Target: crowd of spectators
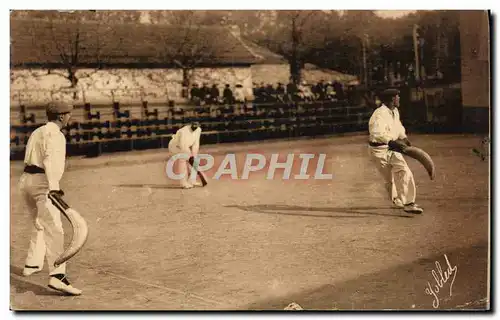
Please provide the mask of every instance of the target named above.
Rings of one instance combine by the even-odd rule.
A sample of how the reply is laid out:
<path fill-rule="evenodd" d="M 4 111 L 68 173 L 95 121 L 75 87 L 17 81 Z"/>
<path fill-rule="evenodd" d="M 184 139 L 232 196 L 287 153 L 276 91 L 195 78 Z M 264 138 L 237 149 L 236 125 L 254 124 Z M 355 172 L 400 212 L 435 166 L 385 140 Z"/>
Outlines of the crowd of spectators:
<path fill-rule="evenodd" d="M 192 103 L 196 105 L 211 104 L 225 104 L 244 103 L 252 101 L 254 103 L 265 103 L 311 101 L 326 101 L 345 100 L 349 98 L 349 94 L 353 88 L 337 81 L 327 82 L 323 80 L 315 84 L 310 84 L 305 81 L 298 83 L 290 82 L 286 85 L 282 83 L 273 84 L 269 83 L 253 83 L 253 87 L 251 96 L 245 92 L 245 90 L 241 84 L 237 84 L 233 87 L 226 83 L 221 93 L 218 83 L 210 86 L 206 83 L 201 86 L 195 83 L 191 87 L 189 94 L 189 98 Z"/>
<path fill-rule="evenodd" d="M 345 99 L 346 88 L 344 84 L 335 81 L 331 82 L 326 82 L 323 80 L 315 84 L 310 84 L 305 81 L 299 83 L 289 82 L 286 86 L 279 82 L 275 87 L 271 84 L 267 84 L 262 83 L 258 85 L 254 83 L 253 92 L 255 102 L 275 102 L 316 101 L 339 100 Z"/>
<path fill-rule="evenodd" d="M 237 102 L 245 102 L 246 98 L 242 84 L 237 84 L 232 90 L 230 85 L 226 84 L 221 94 L 218 84 L 214 84 L 210 87 L 205 83 L 200 87 L 198 84 L 194 83 L 191 88 L 189 93 L 189 97 L 192 102 L 197 105 L 202 104 L 231 104 Z"/>

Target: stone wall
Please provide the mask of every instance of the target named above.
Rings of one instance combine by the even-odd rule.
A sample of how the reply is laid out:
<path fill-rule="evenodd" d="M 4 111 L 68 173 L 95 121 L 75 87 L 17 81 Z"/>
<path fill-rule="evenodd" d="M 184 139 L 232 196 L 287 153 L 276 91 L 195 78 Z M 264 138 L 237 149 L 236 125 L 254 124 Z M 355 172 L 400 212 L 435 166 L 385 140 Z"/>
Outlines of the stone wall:
<path fill-rule="evenodd" d="M 11 73 L 10 91 L 11 99 L 11 105 L 38 105 L 54 100 L 61 100 L 81 104 L 88 102 L 94 104 L 108 104 L 114 101 L 125 103 L 139 103 L 144 100 L 150 102 L 183 101 L 182 94 L 182 70 L 178 69 L 110 69 L 102 70 L 82 69 L 77 71 L 78 84 L 76 89 L 68 89 L 70 82 L 60 74 L 67 74 L 65 70 L 52 70 L 49 75 L 47 70 L 40 69 L 36 70 L 14 69 Z M 197 83 L 201 85 L 206 82 L 209 87 L 217 83 L 221 94 L 225 84 L 230 84 L 232 88 L 238 83 L 242 85 L 250 99 L 252 92 L 252 75 L 250 67 L 235 67 L 231 68 L 200 68 L 191 71 L 191 83 Z"/>

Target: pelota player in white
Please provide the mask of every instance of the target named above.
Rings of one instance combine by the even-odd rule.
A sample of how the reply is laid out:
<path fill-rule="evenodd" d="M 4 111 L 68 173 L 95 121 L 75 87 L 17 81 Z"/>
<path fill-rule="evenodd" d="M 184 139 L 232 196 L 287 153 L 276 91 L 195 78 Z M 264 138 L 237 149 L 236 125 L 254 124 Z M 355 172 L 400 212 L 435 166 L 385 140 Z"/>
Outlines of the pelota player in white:
<path fill-rule="evenodd" d="M 402 153 L 398 152 L 404 145 L 409 146 L 411 145 L 407 137 L 405 128 L 401 122 L 398 109 L 399 105 L 399 91 L 395 89 L 387 89 L 381 93 L 379 97 L 382 103 L 374 112 L 369 121 L 369 146 L 370 156 L 384 180 L 386 187 L 395 206 L 403 208 L 405 212 L 416 213 L 422 213 L 424 210 L 415 203 L 416 197 L 416 188 L 413 175 L 404 158 Z"/>

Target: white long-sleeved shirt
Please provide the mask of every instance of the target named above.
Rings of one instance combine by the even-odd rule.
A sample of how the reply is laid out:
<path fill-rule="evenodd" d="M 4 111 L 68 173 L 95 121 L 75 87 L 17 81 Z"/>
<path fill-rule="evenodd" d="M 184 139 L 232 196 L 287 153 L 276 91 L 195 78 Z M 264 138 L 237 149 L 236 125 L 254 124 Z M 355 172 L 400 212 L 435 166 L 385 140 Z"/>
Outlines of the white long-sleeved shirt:
<path fill-rule="evenodd" d="M 369 121 L 369 136 L 370 142 L 383 143 L 387 144 L 390 140 L 403 139 L 407 137 L 405 129 L 400 120 L 399 110 L 396 107 L 392 110 L 383 104 L 375 110 L 371 117 Z"/>
<path fill-rule="evenodd" d="M 64 135 L 56 124 L 52 122 L 48 122 L 48 123 L 34 130 L 30 136 L 26 147 L 24 163 L 27 165 L 33 165 L 44 169 L 49 185 L 49 190 L 60 190 L 59 182 L 62 177 L 65 168 L 66 146 L 66 139 Z"/>
<path fill-rule="evenodd" d="M 237 87 L 234 91 L 234 97 L 236 101 L 240 102 L 244 102 L 245 100 L 245 93 L 243 88 Z"/>
<path fill-rule="evenodd" d="M 173 134 L 171 142 L 177 151 L 184 153 L 191 153 L 196 156 L 199 150 L 200 138 L 202 130 L 199 126 L 194 132 L 189 124 L 176 131 L 178 132 L 174 135 Z M 192 148 L 192 150 L 189 149 Z"/>

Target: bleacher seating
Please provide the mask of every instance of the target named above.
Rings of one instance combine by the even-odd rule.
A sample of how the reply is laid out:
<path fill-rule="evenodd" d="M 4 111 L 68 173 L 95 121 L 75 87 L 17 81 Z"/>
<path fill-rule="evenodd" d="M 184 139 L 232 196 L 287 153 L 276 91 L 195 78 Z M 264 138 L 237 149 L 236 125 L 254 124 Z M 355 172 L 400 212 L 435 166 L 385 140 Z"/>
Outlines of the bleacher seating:
<path fill-rule="evenodd" d="M 199 121 L 203 129 L 201 144 L 257 140 L 277 138 L 290 138 L 311 135 L 318 135 L 367 129 L 367 122 L 372 110 L 363 106 L 348 106 L 344 102 L 322 101 L 286 103 L 273 103 L 226 105 L 212 105 L 175 107 L 172 103 L 152 106 L 146 101 L 136 106 L 127 105 L 127 110 L 122 110 L 118 101 L 101 111 L 95 111 L 96 107 L 89 104 L 74 107 L 82 110 L 80 117 L 73 116 L 70 125 L 63 130 L 68 142 L 67 155 L 78 155 L 97 156 L 104 152 L 110 152 L 168 147 L 171 135 L 184 125 L 192 121 Z M 24 148 L 31 132 L 44 123 L 45 119 L 38 119 L 30 109 L 41 111 L 42 107 L 33 107 L 19 106 L 19 118 L 11 120 L 11 154 L 14 159 L 24 156 Z M 130 116 L 133 114 L 140 115 L 140 118 Z"/>

